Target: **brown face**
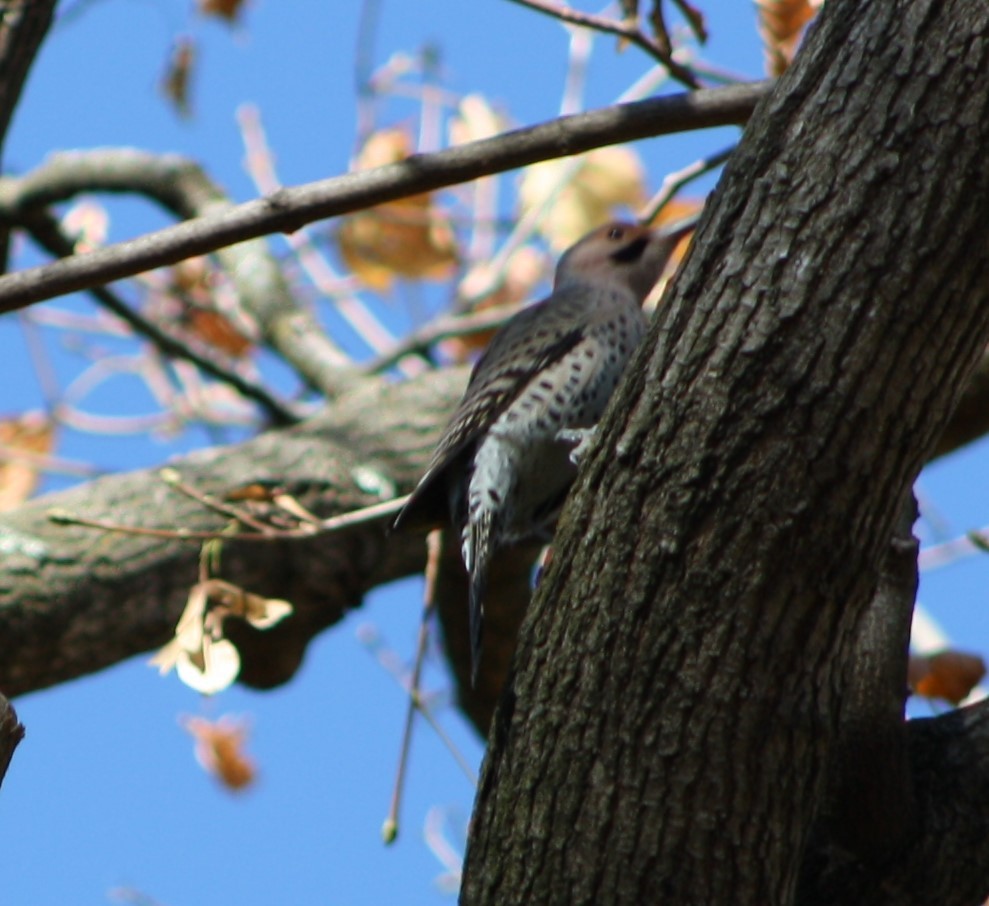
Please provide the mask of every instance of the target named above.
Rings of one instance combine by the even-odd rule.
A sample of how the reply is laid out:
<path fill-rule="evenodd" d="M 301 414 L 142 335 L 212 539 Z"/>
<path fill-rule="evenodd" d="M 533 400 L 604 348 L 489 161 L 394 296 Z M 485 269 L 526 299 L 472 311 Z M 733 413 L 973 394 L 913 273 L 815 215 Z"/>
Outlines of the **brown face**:
<path fill-rule="evenodd" d="M 580 280 L 628 287 L 642 301 L 659 277 L 666 259 L 666 244 L 661 241 L 659 235 L 648 228 L 631 223 L 614 222 L 599 228 L 586 236 L 568 251 L 561 260 L 558 270 L 558 281 Z"/>
<path fill-rule="evenodd" d="M 618 265 L 631 265 L 640 260 L 654 238 L 652 231 L 647 228 L 632 224 L 615 223 L 602 228 L 603 236 L 606 245 L 608 257 Z"/>

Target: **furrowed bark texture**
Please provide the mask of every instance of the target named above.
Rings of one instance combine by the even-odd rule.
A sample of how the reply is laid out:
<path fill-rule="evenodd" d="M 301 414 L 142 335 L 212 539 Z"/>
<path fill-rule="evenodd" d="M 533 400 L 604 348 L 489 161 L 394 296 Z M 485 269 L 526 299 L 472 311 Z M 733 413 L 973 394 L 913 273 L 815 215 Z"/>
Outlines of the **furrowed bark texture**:
<path fill-rule="evenodd" d="M 513 672 L 494 721 L 469 841 L 462 900 L 467 903 L 783 904 L 793 902 L 807 840 L 825 800 L 855 634 L 876 591 L 903 496 L 931 451 L 989 337 L 989 174 L 984 152 L 989 136 L 989 9 L 966 2 L 837 0 L 827 4 L 796 64 L 756 113 L 719 186 L 674 291 L 612 406 L 559 528 L 554 561 L 524 623 Z M 842 902 L 931 902 L 932 887 L 872 899 L 852 896 Z"/>

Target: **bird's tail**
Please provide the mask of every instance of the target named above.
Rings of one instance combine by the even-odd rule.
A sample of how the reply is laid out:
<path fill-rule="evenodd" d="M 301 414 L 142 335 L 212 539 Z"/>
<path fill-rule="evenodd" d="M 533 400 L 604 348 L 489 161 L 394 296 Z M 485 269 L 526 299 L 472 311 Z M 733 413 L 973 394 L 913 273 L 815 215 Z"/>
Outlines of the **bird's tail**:
<path fill-rule="evenodd" d="M 465 528 L 463 558 L 469 574 L 469 627 L 471 658 L 471 679 L 472 687 L 476 687 L 482 648 L 484 612 L 483 599 L 486 588 L 488 567 L 492 546 L 492 532 L 493 514 L 489 511 L 481 511 L 475 519 Z"/>

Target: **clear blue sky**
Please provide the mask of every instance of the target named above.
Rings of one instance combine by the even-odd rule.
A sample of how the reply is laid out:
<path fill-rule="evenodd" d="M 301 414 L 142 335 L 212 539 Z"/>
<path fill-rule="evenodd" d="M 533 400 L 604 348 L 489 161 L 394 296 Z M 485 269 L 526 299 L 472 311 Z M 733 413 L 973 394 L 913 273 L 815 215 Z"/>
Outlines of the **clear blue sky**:
<path fill-rule="evenodd" d="M 316 641 L 293 683 L 265 695 L 234 689 L 207 703 L 173 678 L 162 679 L 139 658 L 95 676 L 15 702 L 27 730 L 0 795 L 0 849 L 4 854 L 3 906 L 40 906 L 109 902 L 113 888 L 133 887 L 166 906 L 236 903 L 432 904 L 451 900 L 434 883 L 444 869 L 423 841 L 422 825 L 433 807 L 450 816 L 452 846 L 459 849 L 474 792 L 427 727 L 417 726 L 400 840 L 386 850 L 378 833 L 388 805 L 405 707 L 401 691 L 355 639 L 357 626 L 372 622 L 401 655 L 411 657 L 418 618 L 419 583 L 407 582 L 371 595 L 365 607 Z M 182 152 L 201 161 L 238 201 L 253 197 L 234 111 L 244 101 L 259 105 L 283 182 L 295 184 L 336 174 L 347 168 L 354 132 L 353 59 L 359 4 L 256 1 L 238 31 L 188 19 L 188 2 L 76 2 L 81 14 L 51 34 L 8 136 L 7 170 L 29 170 L 53 150 L 109 145 Z M 444 81 L 454 92 L 482 92 L 525 125 L 557 113 L 566 63 L 567 35 L 558 24 L 502 0 L 466 4 L 452 0 L 383 0 L 374 61 L 432 42 L 440 52 Z M 238 798 L 221 790 L 193 761 L 191 741 L 176 723 L 179 714 L 248 714 L 254 729 L 249 749 L 260 765 L 260 783 Z M 960 644 L 982 651 L 989 635 L 984 556 L 924 578 L 924 602 Z M 984 443 L 929 471 L 922 486 L 951 532 L 989 522 L 989 500 L 982 477 L 989 448 Z M 69 432 L 60 441 L 59 454 L 117 470 L 149 465 L 206 442 L 200 431 L 165 440 L 110 439 Z M 761 75 L 762 57 L 748 3 L 704 3 L 713 36 L 707 59 L 754 77 Z M 172 36 L 191 28 L 203 45 L 194 87 L 195 119 L 180 123 L 155 89 Z M 0 413 L 15 413 L 44 405 L 15 320 L 0 318 L 0 351 L 5 367 Z M 587 80 L 588 107 L 613 100 L 648 67 L 644 58 L 632 48 L 616 55 L 613 40 L 597 38 Z M 640 142 L 653 190 L 666 173 L 726 144 L 731 132 Z M 164 225 L 161 215 L 137 203 L 114 204 L 113 239 Z M 441 718 L 473 764 L 481 761 L 482 744 L 451 707 Z M 120 389 L 102 398 L 108 412 L 141 408 Z M 70 352 L 55 351 L 55 365 L 64 381 L 79 367 Z M 445 688 L 449 683 L 435 657 L 429 688 Z M 401 122 L 414 108 L 397 104 L 387 113 Z M 59 300 L 56 305 L 84 308 L 88 302 Z"/>

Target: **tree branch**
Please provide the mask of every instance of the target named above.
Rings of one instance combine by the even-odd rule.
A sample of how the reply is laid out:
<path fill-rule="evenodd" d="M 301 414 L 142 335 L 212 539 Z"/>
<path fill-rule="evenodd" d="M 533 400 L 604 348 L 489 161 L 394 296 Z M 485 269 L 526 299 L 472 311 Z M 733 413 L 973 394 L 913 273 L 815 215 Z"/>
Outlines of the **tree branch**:
<path fill-rule="evenodd" d="M 101 149 L 57 153 L 24 176 L 0 178 L 0 217 L 9 224 L 31 225 L 46 208 L 85 192 L 101 192 L 145 195 L 179 218 L 190 219 L 216 216 L 235 207 L 194 161 L 175 155 L 161 155 L 129 149 Z M 357 376 L 351 362 L 327 336 L 312 314 L 297 302 L 265 240 L 255 239 L 217 250 L 216 257 L 237 291 L 238 302 L 259 328 L 263 341 L 293 367 L 303 380 L 330 398 L 349 386 Z"/>
<path fill-rule="evenodd" d="M 55 525 L 48 515 L 55 508 L 119 523 L 214 531 L 224 528 L 226 518 L 174 490 L 152 470 L 102 478 L 0 514 L 0 651 L 0 688 L 14 696 L 88 673 L 168 641 L 197 573 L 198 545 L 180 541 L 105 533 L 88 527 Z M 396 385 L 368 378 L 353 391 L 343 394 L 319 417 L 290 430 L 272 431 L 239 446 L 200 451 L 171 464 L 185 482 L 220 500 L 231 490 L 260 481 L 280 484 L 319 517 L 353 510 L 391 494 L 388 489 L 410 490 L 421 474 L 441 426 L 463 388 L 464 369 L 429 373 L 420 380 Z M 232 631 L 243 658 L 242 682 L 265 688 L 290 678 L 312 636 L 358 604 L 366 589 L 422 569 L 423 545 L 417 536 L 397 536 L 386 544 L 386 518 L 324 536 L 296 541 L 224 545 L 222 577 L 256 593 L 292 600 L 294 615 L 266 633 L 244 626 Z"/>
<path fill-rule="evenodd" d="M 837 847 L 813 852 L 806 866 L 798 900 L 799 906 L 845 906 L 852 903 L 914 906 L 938 902 L 939 906 L 968 906 L 985 901 L 989 878 L 989 770 L 989 702 L 985 701 L 932 719 L 911 720 L 905 727 L 916 815 L 913 831 L 894 851 L 879 861 L 862 860 Z"/>
<path fill-rule="evenodd" d="M 24 83 L 38 51 L 50 27 L 56 3 L 52 0 L 15 0 L 4 4 L 3 15 L 0 19 L 0 148 L 4 143 L 10 121 L 21 95 Z"/>
<path fill-rule="evenodd" d="M 847 661 L 840 699 L 840 721 L 830 761 L 830 789 L 818 823 L 817 838 L 811 849 L 831 850 L 837 848 L 864 863 L 877 864 L 895 854 L 917 830 L 917 816 L 904 713 L 907 690 L 906 681 L 911 622 L 918 581 L 917 559 L 919 544 L 912 533 L 918 507 L 911 491 L 905 496 L 899 519 L 887 552 L 873 599 L 851 632 L 856 654 Z"/>
<path fill-rule="evenodd" d="M 656 98 L 578 114 L 427 155 L 415 155 L 399 163 L 276 192 L 270 196 L 85 255 L 0 278 L 0 312 L 16 310 L 37 301 L 125 277 L 277 231 L 290 232 L 311 221 L 334 216 L 413 194 L 448 186 L 544 160 L 572 155 L 600 146 L 681 131 L 746 122 L 757 101 L 766 94 L 768 83 L 762 82 Z"/>
<path fill-rule="evenodd" d="M 21 95 L 25 81 L 39 49 L 50 28 L 56 4 L 55 0 L 17 0 L 4 4 L 0 18 L 0 162 L 12 116 Z M 0 272 L 6 272 L 10 236 L 7 228 L 0 223 Z"/>
<path fill-rule="evenodd" d="M 16 748 L 24 736 L 24 727 L 19 723 L 15 710 L 6 698 L 0 693 L 0 786 L 1 786 Z"/>
<path fill-rule="evenodd" d="M 671 76 L 689 88 L 699 88 L 699 83 L 696 76 L 690 69 L 675 61 L 667 41 L 662 43 L 648 37 L 637 25 L 619 21 L 602 16 L 583 12 L 564 5 L 543 0 L 511 0 L 527 8 L 547 15 L 569 24 L 616 36 L 640 48 L 664 66 Z"/>
<path fill-rule="evenodd" d="M 274 425 L 282 426 L 293 424 L 299 420 L 291 408 L 273 395 L 264 387 L 217 360 L 215 350 L 201 352 L 193 347 L 187 339 L 172 334 L 135 310 L 105 286 L 96 286 L 88 290 L 96 301 L 126 323 L 139 335 L 149 339 L 163 354 L 191 362 L 205 373 L 231 386 L 246 398 L 254 400 L 266 413 Z M 74 253 L 73 243 L 66 237 L 57 221 L 45 212 L 39 212 L 21 219 L 18 225 L 25 229 L 40 246 L 57 257 L 66 258 Z"/>
<path fill-rule="evenodd" d="M 933 456 L 938 457 L 947 455 L 989 433 L 989 350 L 986 350 L 969 379 L 961 398 L 952 413 L 949 421 L 935 448 Z"/>

